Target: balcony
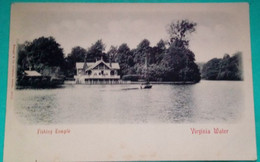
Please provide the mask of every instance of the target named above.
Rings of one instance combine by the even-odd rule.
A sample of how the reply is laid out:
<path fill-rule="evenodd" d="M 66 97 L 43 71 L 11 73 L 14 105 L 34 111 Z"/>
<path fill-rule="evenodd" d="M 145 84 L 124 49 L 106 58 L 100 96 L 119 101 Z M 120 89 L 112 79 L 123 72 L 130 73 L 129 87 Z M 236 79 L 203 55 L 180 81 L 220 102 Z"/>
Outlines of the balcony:
<path fill-rule="evenodd" d="M 75 77 L 75 78 L 88 79 L 120 79 L 120 76 L 118 75 L 78 75 L 76 76 Z"/>

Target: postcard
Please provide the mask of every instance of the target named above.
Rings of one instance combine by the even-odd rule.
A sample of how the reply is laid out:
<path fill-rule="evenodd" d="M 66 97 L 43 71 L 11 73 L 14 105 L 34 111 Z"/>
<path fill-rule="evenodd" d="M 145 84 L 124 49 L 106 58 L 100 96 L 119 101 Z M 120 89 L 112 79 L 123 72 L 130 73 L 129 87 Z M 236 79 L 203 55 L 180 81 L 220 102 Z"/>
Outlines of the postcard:
<path fill-rule="evenodd" d="M 11 9 L 9 64 L 4 155 L 4 162 L 60 162 L 91 161 L 145 161 L 194 160 L 256 160 L 256 145 L 250 41 L 249 7 L 248 3 L 13 3 Z"/>

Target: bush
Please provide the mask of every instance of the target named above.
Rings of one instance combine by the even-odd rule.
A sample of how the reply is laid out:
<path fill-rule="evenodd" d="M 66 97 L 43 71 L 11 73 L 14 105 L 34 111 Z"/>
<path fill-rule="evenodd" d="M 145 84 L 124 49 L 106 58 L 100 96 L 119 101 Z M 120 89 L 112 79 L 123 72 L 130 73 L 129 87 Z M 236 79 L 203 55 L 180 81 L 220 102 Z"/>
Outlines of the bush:
<path fill-rule="evenodd" d="M 238 52 L 231 57 L 227 54 L 226 53 L 222 59 L 218 59 L 216 58 L 212 59 L 205 64 L 203 65 L 202 72 L 202 78 L 208 80 L 243 80 L 242 67 L 242 53 L 240 52 Z"/>

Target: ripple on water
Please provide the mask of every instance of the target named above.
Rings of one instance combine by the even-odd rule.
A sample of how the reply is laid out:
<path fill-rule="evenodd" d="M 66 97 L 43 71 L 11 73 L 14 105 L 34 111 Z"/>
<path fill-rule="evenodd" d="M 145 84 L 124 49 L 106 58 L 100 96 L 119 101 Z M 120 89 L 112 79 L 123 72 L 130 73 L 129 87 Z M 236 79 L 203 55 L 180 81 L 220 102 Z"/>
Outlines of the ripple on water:
<path fill-rule="evenodd" d="M 62 88 L 54 89 L 29 89 L 17 90 L 15 94 L 15 111 L 20 121 L 27 124 L 51 124 L 72 123 L 76 124 L 83 123 L 169 123 L 189 123 L 194 122 L 199 123 L 222 122 L 233 122 L 239 119 L 244 106 L 243 93 L 243 82 L 207 81 L 201 81 L 200 83 L 192 85 L 153 85 L 153 89 L 142 90 L 137 87 L 140 85 L 66 85 Z"/>

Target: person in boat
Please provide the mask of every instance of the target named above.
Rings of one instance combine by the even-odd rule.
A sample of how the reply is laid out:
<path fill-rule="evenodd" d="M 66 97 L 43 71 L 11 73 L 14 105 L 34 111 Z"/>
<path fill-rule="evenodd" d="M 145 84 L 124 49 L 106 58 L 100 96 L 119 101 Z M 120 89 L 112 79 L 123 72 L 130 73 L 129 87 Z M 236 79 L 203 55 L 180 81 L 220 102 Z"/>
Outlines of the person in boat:
<path fill-rule="evenodd" d="M 141 89 L 145 89 L 149 88 L 149 90 L 152 86 L 148 80 L 144 83 L 141 83 L 140 87 Z"/>

